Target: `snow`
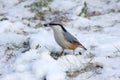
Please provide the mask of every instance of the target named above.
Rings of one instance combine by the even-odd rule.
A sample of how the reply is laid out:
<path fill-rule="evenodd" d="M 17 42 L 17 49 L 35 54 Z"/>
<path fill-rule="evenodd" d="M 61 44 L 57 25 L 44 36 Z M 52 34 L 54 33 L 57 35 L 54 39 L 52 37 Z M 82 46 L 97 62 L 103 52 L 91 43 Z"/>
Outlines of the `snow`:
<path fill-rule="evenodd" d="M 29 80 L 27 79 L 32 80 L 36 80 L 34 77 L 34 76 L 27 72 L 23 72 L 25 73 L 20 74 L 22 73 L 14 73 L 4 76 L 5 77 L 0 80 Z"/>
<path fill-rule="evenodd" d="M 23 18 L 33 18 L 35 14 L 35 13 L 30 11 L 30 9 L 25 7 L 35 1 L 33 0 L 11 0 L 13 1 L 0 0 L 0 55 L 0 80 L 120 80 L 120 24 L 120 1 L 118 0 L 86 0 L 86 1 L 88 8 L 88 13 L 89 13 L 88 17 L 78 16 L 79 13 L 83 6 L 85 0 L 53 0 L 49 6 L 47 6 L 53 10 L 62 12 L 69 16 L 70 21 L 65 22 L 61 22 L 63 23 L 65 28 L 81 42 L 88 50 L 89 51 L 85 51 L 79 48 L 78 47 L 75 51 L 76 54 L 80 51 L 81 51 L 82 55 L 72 55 L 72 50 L 65 50 L 65 53 L 69 53 L 67 55 L 59 57 L 57 60 L 50 55 L 52 51 L 54 55 L 57 51 L 59 54 L 62 50 L 62 49 L 56 42 L 54 38 L 53 32 L 51 28 L 46 28 L 42 27 L 38 28 L 35 28 L 35 25 L 39 22 L 45 23 L 50 20 L 39 21 L 37 20 L 23 20 Z M 82 71 L 72 77 L 69 76 L 70 72 L 71 74 L 78 70 Z M 98 65 L 99 63 L 103 68 L 96 69 L 95 65 Z M 3 18 L 7 18 L 9 20 L 1 20 Z M 87 65 L 90 65 L 90 61 L 92 65 L 86 68 Z M 96 14 L 95 15 L 91 14 L 95 12 Z M 90 57 L 93 56 L 95 57 Z M 86 69 L 85 71 L 83 70 Z"/>
<path fill-rule="evenodd" d="M 60 0 L 56 0 L 51 4 L 51 8 L 52 8 L 56 10 L 63 11 L 64 10 L 68 10 L 74 7 L 75 5 L 75 4 L 73 1 L 69 0 L 61 0 L 61 2 L 58 1 Z M 64 5 L 61 7 L 59 6 Z M 56 5 L 56 3 L 57 3 L 57 4 Z M 67 4 L 69 5 L 66 5 Z"/>

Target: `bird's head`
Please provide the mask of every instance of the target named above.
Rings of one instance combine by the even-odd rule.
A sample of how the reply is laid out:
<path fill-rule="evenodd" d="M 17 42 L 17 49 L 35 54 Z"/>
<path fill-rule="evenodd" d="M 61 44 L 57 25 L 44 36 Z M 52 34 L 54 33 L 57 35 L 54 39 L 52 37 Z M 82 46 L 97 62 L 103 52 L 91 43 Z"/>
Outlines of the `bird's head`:
<path fill-rule="evenodd" d="M 51 27 L 52 29 L 57 31 L 58 30 L 65 31 L 66 33 L 66 30 L 63 26 L 62 24 L 58 23 L 47 23 L 43 25 L 46 27 Z"/>

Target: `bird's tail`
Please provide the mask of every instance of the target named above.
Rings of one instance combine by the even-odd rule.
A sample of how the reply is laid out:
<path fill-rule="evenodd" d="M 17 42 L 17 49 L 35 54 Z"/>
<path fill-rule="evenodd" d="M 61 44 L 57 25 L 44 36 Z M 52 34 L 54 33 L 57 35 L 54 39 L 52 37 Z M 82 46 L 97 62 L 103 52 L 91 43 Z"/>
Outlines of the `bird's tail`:
<path fill-rule="evenodd" d="M 81 44 L 77 47 L 84 48 L 82 49 L 87 50 L 87 48 L 86 48 Z"/>

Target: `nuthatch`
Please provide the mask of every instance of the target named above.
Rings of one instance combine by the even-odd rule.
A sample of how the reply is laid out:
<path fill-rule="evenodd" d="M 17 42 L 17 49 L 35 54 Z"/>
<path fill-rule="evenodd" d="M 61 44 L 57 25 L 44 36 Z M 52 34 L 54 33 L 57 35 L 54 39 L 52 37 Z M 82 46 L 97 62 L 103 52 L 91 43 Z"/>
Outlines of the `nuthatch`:
<path fill-rule="evenodd" d="M 74 50 L 78 47 L 83 48 L 81 49 L 87 50 L 77 39 L 66 30 L 63 26 L 64 25 L 62 25 L 58 23 L 48 23 L 43 25 L 46 27 L 48 27 L 48 26 L 52 28 L 53 30 L 55 39 L 58 44 L 62 47 L 63 51 L 62 50 L 62 55 L 64 55 L 64 49 L 69 49 L 73 50 L 73 54 L 74 52 Z"/>

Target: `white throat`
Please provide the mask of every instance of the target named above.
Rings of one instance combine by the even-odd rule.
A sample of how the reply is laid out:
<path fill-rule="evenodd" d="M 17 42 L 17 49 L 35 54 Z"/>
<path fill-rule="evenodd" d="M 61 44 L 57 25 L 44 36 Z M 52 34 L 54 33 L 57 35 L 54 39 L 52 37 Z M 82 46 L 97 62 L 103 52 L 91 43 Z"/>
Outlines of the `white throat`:
<path fill-rule="evenodd" d="M 52 28 L 55 33 L 60 32 L 62 32 L 62 28 L 60 26 L 56 25 L 57 26 L 52 26 Z"/>

